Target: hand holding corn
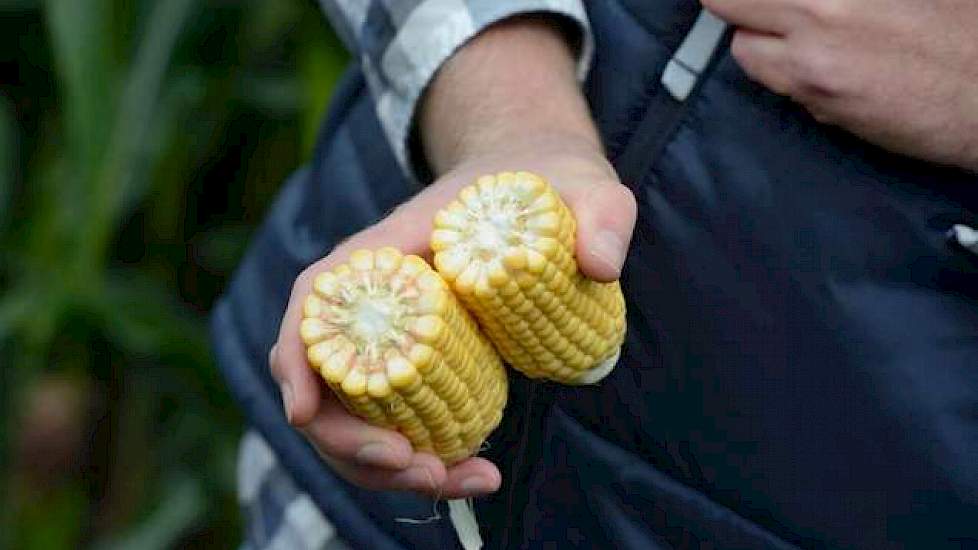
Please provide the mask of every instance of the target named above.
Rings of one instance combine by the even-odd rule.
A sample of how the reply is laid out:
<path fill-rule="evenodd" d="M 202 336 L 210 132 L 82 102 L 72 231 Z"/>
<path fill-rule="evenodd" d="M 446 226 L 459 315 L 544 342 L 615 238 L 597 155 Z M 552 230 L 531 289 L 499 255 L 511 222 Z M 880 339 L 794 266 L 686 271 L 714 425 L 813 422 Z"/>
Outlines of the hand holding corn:
<path fill-rule="evenodd" d="M 408 437 L 394 430 L 375 426 L 349 412 L 310 364 L 300 333 L 305 298 L 313 292 L 314 277 L 349 261 L 352 252 L 359 249 L 376 250 L 390 246 L 406 255 L 427 255 L 436 212 L 454 199 L 460 190 L 481 175 L 519 168 L 541 174 L 553 183 L 577 220 L 576 257 L 580 272 L 597 281 L 612 282 L 618 277 L 635 220 L 635 202 L 604 157 L 574 75 L 574 59 L 559 44 L 563 35 L 534 27 L 525 36 L 519 23 L 498 25 L 474 38 L 440 69 L 421 104 L 418 123 L 425 154 L 439 179 L 376 225 L 353 236 L 303 272 L 295 282 L 271 359 L 272 373 L 281 386 L 287 416 L 317 448 L 336 474 L 361 487 L 417 491 L 450 499 L 495 492 L 502 480 L 494 464 L 476 456 L 447 466 L 435 453 L 414 450 Z M 477 50 L 496 53 L 489 56 L 478 55 Z M 498 55 L 511 49 L 519 55 Z M 544 91 L 548 101 L 539 101 Z"/>
<path fill-rule="evenodd" d="M 300 337 L 307 297 L 318 296 L 315 286 L 317 276 L 347 263 L 351 272 L 366 260 L 350 258 L 357 249 L 374 250 L 373 265 L 378 268 L 378 251 L 390 247 L 399 250 L 402 264 L 412 255 L 425 256 L 431 264 L 430 246 L 437 212 L 457 198 L 459 191 L 477 179 L 477 174 L 493 173 L 494 163 L 478 163 L 449 174 L 397 209 L 388 218 L 348 239 L 321 260 L 311 265 L 297 278 L 271 359 L 272 373 L 281 385 L 288 417 L 320 451 L 333 470 L 351 482 L 366 488 L 411 490 L 452 499 L 495 491 L 501 481 L 497 468 L 488 461 L 477 456 L 446 465 L 433 442 L 431 448 L 417 450 L 405 433 L 375 425 L 349 412 L 322 376 L 323 367 L 310 364 L 306 345 Z M 548 175 L 577 221 L 575 248 L 581 274 L 610 283 L 616 280 L 620 265 L 601 259 L 602 254 L 591 253 L 600 246 L 598 236 L 604 231 L 613 231 L 619 240 L 627 243 L 634 219 L 634 205 L 627 190 L 608 179 L 599 155 L 594 162 L 601 170 L 588 171 L 581 167 L 589 165 L 576 150 L 574 155 L 527 158 L 512 157 L 513 164 L 527 166 L 535 172 Z M 305 331 L 310 339 L 320 327 L 306 326 Z M 358 392 L 363 381 L 354 379 L 348 384 Z M 391 261 L 381 252 L 379 266 Z M 373 392 L 383 396 L 379 380 Z M 339 374 L 326 370 L 333 377 Z"/>
<path fill-rule="evenodd" d="M 504 173 L 484 176 L 461 191 L 460 198 L 438 212 L 431 241 L 438 273 L 422 258 L 390 247 L 354 250 L 348 262 L 314 276 L 312 292 L 304 299 L 300 336 L 306 347 L 308 362 L 348 411 L 374 425 L 397 430 L 410 440 L 414 450 L 434 453 L 450 466 L 473 455 L 500 422 L 507 399 L 508 381 L 499 355 L 528 376 L 572 384 L 594 382 L 608 373 L 615 362 L 624 336 L 624 300 L 617 282 L 599 283 L 579 274 L 572 252 L 577 223 L 555 190 L 534 173 Z"/>

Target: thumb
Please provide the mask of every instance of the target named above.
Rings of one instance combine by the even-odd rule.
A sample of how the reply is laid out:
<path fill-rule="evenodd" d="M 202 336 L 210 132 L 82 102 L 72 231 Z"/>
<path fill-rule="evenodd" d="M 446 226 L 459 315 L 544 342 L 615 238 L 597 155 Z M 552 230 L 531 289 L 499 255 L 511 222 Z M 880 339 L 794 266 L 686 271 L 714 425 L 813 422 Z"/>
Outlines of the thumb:
<path fill-rule="evenodd" d="M 578 265 L 584 275 L 598 281 L 607 282 L 616 280 L 620 275 L 633 232 L 636 218 L 636 202 L 631 190 L 616 181 L 590 185 L 580 188 L 567 199 L 577 221 L 576 250 Z"/>

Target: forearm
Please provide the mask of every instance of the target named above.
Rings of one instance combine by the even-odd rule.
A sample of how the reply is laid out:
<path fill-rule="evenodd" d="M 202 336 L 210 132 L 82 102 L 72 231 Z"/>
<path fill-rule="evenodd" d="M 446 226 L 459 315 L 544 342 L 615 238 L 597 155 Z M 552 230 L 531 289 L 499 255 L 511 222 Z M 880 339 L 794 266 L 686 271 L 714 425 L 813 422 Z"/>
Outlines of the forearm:
<path fill-rule="evenodd" d="M 556 134 L 579 143 L 581 147 L 600 148 L 600 142 L 575 73 L 575 53 L 567 38 L 553 18 L 523 16 L 509 19 L 490 27 L 467 43 L 442 66 L 423 97 L 418 114 L 418 131 L 424 155 L 435 175 L 439 175 L 468 158 L 484 154 L 498 155 L 532 146 L 545 147 Z"/>

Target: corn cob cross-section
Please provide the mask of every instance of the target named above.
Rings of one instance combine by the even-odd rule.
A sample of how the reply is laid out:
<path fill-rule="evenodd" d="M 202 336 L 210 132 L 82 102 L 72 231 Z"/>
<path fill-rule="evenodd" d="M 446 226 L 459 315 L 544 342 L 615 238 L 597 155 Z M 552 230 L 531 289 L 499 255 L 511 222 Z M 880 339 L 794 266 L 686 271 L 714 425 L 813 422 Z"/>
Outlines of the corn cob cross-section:
<path fill-rule="evenodd" d="M 501 359 L 444 282 L 421 257 L 402 254 L 391 247 L 375 251 L 361 250 L 352 253 L 347 263 L 315 276 L 312 293 L 306 298 L 300 330 L 309 361 L 348 410 L 375 425 L 398 430 L 410 440 L 416 450 L 433 452 L 449 465 L 474 454 L 499 423 L 507 398 L 507 378 Z"/>
<path fill-rule="evenodd" d="M 568 384 L 594 383 L 608 374 L 616 362 L 625 333 L 625 304 L 618 282 L 602 283 L 584 277 L 578 270 L 574 254 L 576 222 L 571 212 L 553 188 L 538 176 L 525 172 L 505 173 L 480 177 L 475 184 L 462 189 L 458 198 L 436 214 L 431 241 L 435 268 L 452 286 L 461 301 L 476 317 L 505 360 L 516 369 L 530 377 L 545 378 Z"/>

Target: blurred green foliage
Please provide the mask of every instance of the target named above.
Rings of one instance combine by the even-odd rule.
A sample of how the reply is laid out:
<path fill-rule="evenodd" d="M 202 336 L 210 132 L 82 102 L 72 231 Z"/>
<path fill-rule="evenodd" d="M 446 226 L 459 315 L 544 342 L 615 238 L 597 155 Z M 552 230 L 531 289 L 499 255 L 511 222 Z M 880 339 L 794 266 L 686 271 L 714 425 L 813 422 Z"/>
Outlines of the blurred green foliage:
<path fill-rule="evenodd" d="M 222 289 L 281 181 L 308 156 L 333 84 L 348 59 L 312 0 L 0 0 L 0 415 L 0 548 L 230 548 L 239 544 L 240 522 L 234 491 L 235 455 L 242 422 L 211 359 L 206 329 L 206 313 Z"/>

